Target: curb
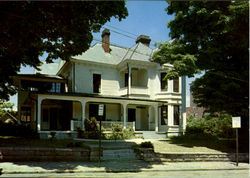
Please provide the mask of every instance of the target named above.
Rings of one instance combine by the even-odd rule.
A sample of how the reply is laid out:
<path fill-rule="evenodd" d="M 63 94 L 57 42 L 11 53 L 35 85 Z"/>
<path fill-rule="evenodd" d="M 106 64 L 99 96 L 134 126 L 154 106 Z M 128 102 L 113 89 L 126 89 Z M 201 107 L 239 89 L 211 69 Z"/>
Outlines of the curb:
<path fill-rule="evenodd" d="M 61 170 L 43 171 L 23 171 L 2 171 L 2 175 L 7 174 L 39 174 L 58 173 L 85 173 L 83 172 L 90 173 L 98 172 L 101 173 L 101 172 L 108 173 L 113 173 L 132 172 L 156 172 L 163 171 L 167 172 L 184 171 L 186 172 L 191 171 L 219 171 L 238 170 L 249 170 L 249 168 L 220 168 L 214 169 L 216 168 L 206 169 L 144 169 L 146 168 L 140 169 L 122 169 L 124 170 L 118 169 L 107 170 L 104 168 L 99 168 L 103 170 L 85 170 L 87 171 L 79 170 L 80 171 L 74 170 L 64 170 L 66 171 Z"/>

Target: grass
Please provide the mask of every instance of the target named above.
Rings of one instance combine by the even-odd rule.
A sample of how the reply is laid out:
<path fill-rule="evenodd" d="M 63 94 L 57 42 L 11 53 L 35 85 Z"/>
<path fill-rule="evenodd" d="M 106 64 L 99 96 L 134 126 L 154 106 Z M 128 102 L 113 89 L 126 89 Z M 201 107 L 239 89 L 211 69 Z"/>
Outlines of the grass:
<path fill-rule="evenodd" d="M 86 145 L 75 141 L 71 139 L 54 139 L 50 140 L 40 139 L 29 138 L 10 136 L 0 136 L 0 147 L 31 147 L 56 148 L 71 148 L 75 147 L 82 148 L 88 148 Z"/>
<path fill-rule="evenodd" d="M 150 140 L 153 144 L 155 152 L 235 152 L 235 139 L 219 139 L 212 137 L 206 137 L 188 136 L 184 135 L 186 136 L 172 137 L 170 139 L 162 140 Z M 44 140 L 9 136 L 0 136 L 0 147 L 35 147 L 58 148 L 89 148 L 87 145 L 70 139 L 62 139 Z M 239 152 L 245 153 L 248 152 L 248 143 L 239 143 Z M 131 141 L 139 144 L 148 140 L 139 139 L 131 140 Z M 104 143 L 107 145 L 115 143 Z"/>
<path fill-rule="evenodd" d="M 138 145 L 142 142 L 146 141 L 150 141 L 153 143 L 154 149 L 157 152 L 210 152 L 219 153 L 223 152 L 228 153 L 237 151 L 236 150 L 236 146 L 235 139 L 218 138 L 211 136 L 207 136 L 187 135 L 183 135 L 185 136 L 172 137 L 162 140 L 155 140 L 151 139 L 145 140 L 138 140 L 136 141 Z M 249 151 L 248 141 L 243 142 L 239 143 L 239 152 L 244 153 L 248 153 Z"/>

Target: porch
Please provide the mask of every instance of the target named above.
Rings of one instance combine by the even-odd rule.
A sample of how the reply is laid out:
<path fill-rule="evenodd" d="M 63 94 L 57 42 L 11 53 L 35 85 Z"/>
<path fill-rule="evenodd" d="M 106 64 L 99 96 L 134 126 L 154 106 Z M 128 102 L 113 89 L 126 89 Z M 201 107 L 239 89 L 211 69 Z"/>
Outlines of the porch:
<path fill-rule="evenodd" d="M 52 95 L 38 94 L 37 97 L 37 130 L 40 135 L 43 135 L 52 133 L 64 133 L 70 135 L 70 133 L 77 133 L 77 129 L 84 129 L 84 120 L 87 118 L 95 117 L 99 123 L 101 120 L 103 128 L 107 130 L 111 128 L 112 123 L 117 123 L 121 125 L 125 128 L 128 127 L 132 127 L 136 131 L 158 131 L 158 102 L 147 101 L 138 99 L 131 99 L 125 98 L 123 101 L 121 98 L 117 99 L 117 98 L 82 97 L 59 95 Z M 99 115 L 98 110 L 99 105 L 103 105 L 104 107 L 103 115 Z"/>

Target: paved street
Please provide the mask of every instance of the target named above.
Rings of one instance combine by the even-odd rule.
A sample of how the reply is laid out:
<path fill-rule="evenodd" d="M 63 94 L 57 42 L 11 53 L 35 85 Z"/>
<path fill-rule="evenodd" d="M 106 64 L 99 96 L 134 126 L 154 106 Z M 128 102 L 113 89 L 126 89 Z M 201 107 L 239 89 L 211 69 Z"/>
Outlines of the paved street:
<path fill-rule="evenodd" d="M 235 163 L 229 162 L 189 162 L 167 163 L 161 163 L 157 164 L 140 161 L 122 162 L 113 161 L 111 162 L 103 162 L 98 168 L 98 163 L 64 162 L 33 162 L 28 163 L 22 162 L 14 163 L 8 162 L 0 163 L 0 168 L 2 168 L 2 177 L 153 177 L 211 177 L 232 177 L 249 178 L 249 164 L 245 163 L 240 163 L 238 167 L 235 166 Z"/>
<path fill-rule="evenodd" d="M 230 170 L 224 171 L 218 170 L 216 171 L 162 171 L 152 172 L 126 173 L 107 173 L 99 172 L 91 173 L 87 172 L 83 173 L 52 173 L 46 174 L 48 173 L 42 174 L 6 174 L 2 176 L 7 177 L 120 177 L 124 178 L 139 177 L 152 177 L 156 178 L 169 177 L 175 178 L 176 177 L 180 178 L 181 177 L 191 177 L 189 178 L 196 177 L 201 177 L 208 178 L 212 177 L 217 178 L 246 178 L 250 177 L 247 170 Z"/>

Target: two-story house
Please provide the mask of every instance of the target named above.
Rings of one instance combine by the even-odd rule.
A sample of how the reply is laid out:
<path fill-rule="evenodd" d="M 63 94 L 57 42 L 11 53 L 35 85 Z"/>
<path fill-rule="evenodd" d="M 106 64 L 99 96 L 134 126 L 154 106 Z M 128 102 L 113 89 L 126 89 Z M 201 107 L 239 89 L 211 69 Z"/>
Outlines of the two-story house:
<path fill-rule="evenodd" d="M 98 121 L 102 120 L 103 127 L 109 127 L 113 121 L 121 124 L 125 127 L 131 126 L 137 131 L 146 131 L 165 132 L 169 135 L 179 135 L 184 131 L 185 125 L 185 95 L 181 96 L 185 90 L 185 77 L 180 77 L 175 80 L 163 80 L 166 70 L 172 66 L 167 64 L 162 66 L 152 60 L 152 56 L 154 52 L 149 46 L 151 40 L 148 36 L 140 35 L 137 39 L 135 45 L 130 48 L 126 48 L 110 44 L 110 32 L 106 28 L 102 33 L 102 43 L 97 43 L 80 55 L 71 57 L 67 62 L 63 61 L 52 64 L 44 64 L 41 69 L 40 73 L 34 74 L 21 74 L 14 77 L 14 84 L 19 86 L 18 99 L 19 120 L 28 124 L 39 133 L 41 138 L 45 138 L 53 130 L 58 137 L 63 136 L 75 136 L 77 127 L 84 129 L 84 122 L 85 118 L 95 117 Z"/>

